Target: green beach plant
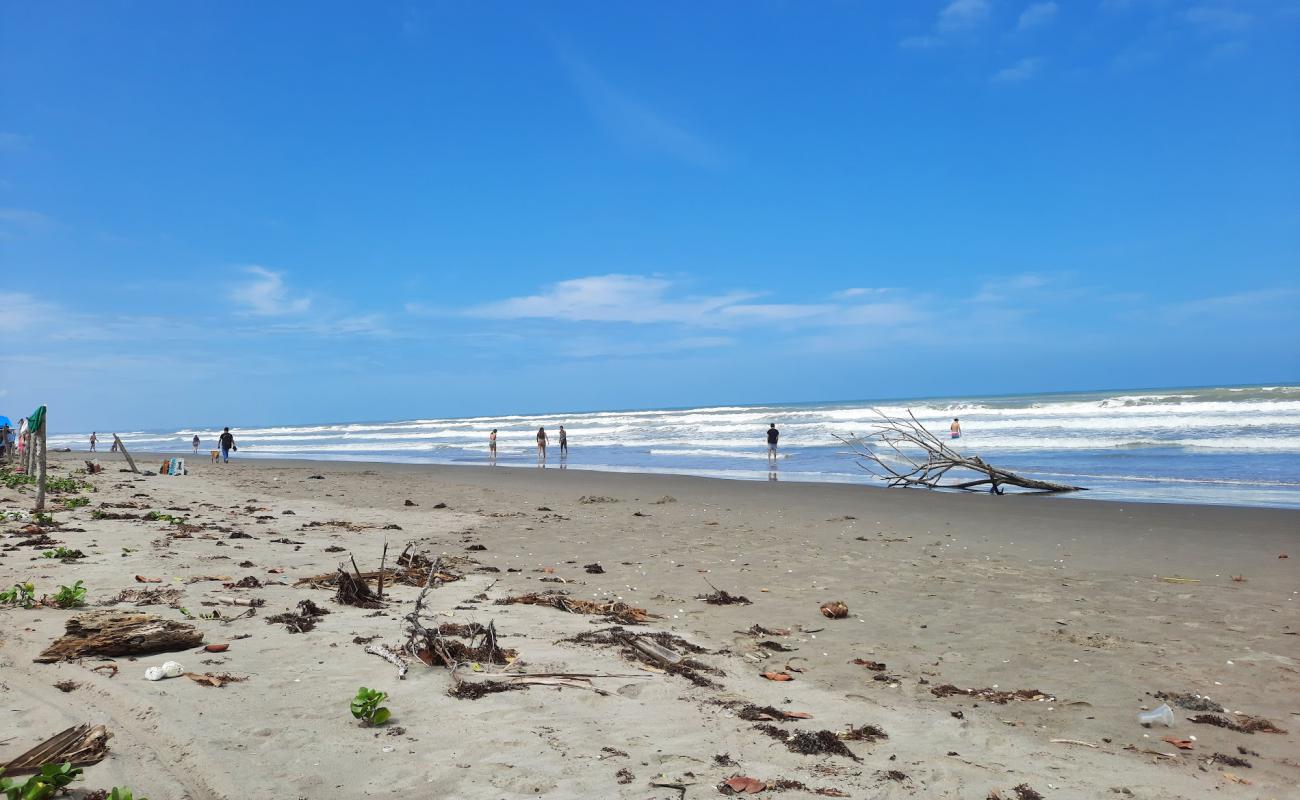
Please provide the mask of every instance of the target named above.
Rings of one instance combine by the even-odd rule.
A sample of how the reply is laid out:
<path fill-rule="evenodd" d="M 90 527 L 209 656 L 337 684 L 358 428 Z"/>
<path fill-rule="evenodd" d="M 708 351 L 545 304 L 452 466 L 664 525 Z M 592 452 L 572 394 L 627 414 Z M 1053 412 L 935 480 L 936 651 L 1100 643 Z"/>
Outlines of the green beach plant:
<path fill-rule="evenodd" d="M 88 505 L 91 502 L 89 498 L 83 497 L 71 497 L 62 499 L 62 504 L 68 509 L 70 510 Z"/>
<path fill-rule="evenodd" d="M 78 550 L 70 549 L 60 546 L 53 550 L 47 550 L 42 552 L 42 557 L 49 559 L 72 559 L 84 557 Z"/>
<path fill-rule="evenodd" d="M 86 589 L 84 588 L 82 580 L 78 580 L 70 587 L 65 585 L 61 585 L 58 592 L 51 598 L 54 603 L 61 608 L 69 608 L 85 606 Z"/>
<path fill-rule="evenodd" d="M 35 595 L 34 584 L 28 582 L 14 584 L 10 590 L 0 591 L 0 605 L 17 606 L 28 609 L 33 608 L 35 604 Z"/>
<path fill-rule="evenodd" d="M 390 709 L 380 706 L 388 696 L 385 692 L 361 687 L 351 702 L 351 712 L 354 717 L 361 720 L 363 726 L 372 726 L 381 725 L 389 719 L 391 715 Z"/>
<path fill-rule="evenodd" d="M 0 792 L 4 793 L 5 800 L 48 800 L 83 773 L 81 768 L 72 766 L 68 761 L 61 764 L 49 764 L 42 766 L 40 772 L 30 777 L 21 784 L 15 779 L 0 777 Z"/>
<path fill-rule="evenodd" d="M 107 800 L 135 800 L 132 790 L 125 787 L 114 787 L 108 796 Z M 148 798 L 142 797 L 137 800 L 148 800 Z"/>

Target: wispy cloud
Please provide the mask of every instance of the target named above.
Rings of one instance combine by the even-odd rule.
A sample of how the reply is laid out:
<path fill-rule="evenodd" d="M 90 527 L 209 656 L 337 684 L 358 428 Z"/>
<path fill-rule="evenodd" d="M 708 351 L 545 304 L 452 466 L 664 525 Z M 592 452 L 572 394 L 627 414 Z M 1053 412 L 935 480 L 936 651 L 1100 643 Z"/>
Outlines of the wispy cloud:
<path fill-rule="evenodd" d="M 907 49 L 926 49 L 944 45 L 948 39 L 969 34 L 984 24 L 991 15 L 991 0 L 950 0 L 940 11 L 929 33 L 909 36 L 900 41 L 900 47 Z"/>
<path fill-rule="evenodd" d="M 560 282 L 535 295 L 506 299 L 469 309 L 465 314 L 483 319 L 514 320 L 529 319 L 603 323 L 662 324 L 706 328 L 738 328 L 761 325 L 815 326 L 904 324 L 922 320 L 929 315 L 912 300 L 900 296 L 881 299 L 885 290 L 855 288 L 836 292 L 827 301 L 807 303 L 754 302 L 767 292 L 740 290 L 705 296 L 681 294 L 679 283 L 662 277 L 614 274 L 588 277 Z"/>
<path fill-rule="evenodd" d="M 1042 58 L 1022 58 L 1015 65 L 999 70 L 990 78 L 994 83 L 1014 83 L 1027 81 L 1038 73 L 1042 64 Z"/>
<path fill-rule="evenodd" d="M 672 298 L 668 296 L 675 283 L 662 277 L 619 274 L 609 274 L 561 281 L 534 295 L 512 298 L 477 307 L 467 312 L 472 316 L 495 319 L 550 319 L 580 321 L 646 323 L 676 322 L 681 323 L 698 322 L 718 313 L 724 308 L 757 297 L 754 293 L 734 292 L 713 296 Z"/>
<path fill-rule="evenodd" d="M 1258 320 L 1281 311 L 1293 313 L 1300 294 L 1300 289 L 1289 287 L 1275 287 L 1263 289 L 1244 291 L 1197 299 L 1170 305 L 1164 309 L 1165 316 L 1176 321 L 1186 321 L 1203 318 L 1236 321 Z"/>
<path fill-rule="evenodd" d="M 46 231 L 54 227 L 54 220 L 47 215 L 30 209 L 16 208 L 0 208 L 0 236 L 9 238 L 22 234 L 32 234 Z"/>
<path fill-rule="evenodd" d="M 1224 4 L 1212 5 L 1196 5 L 1184 12 L 1185 19 L 1192 24 L 1211 32 L 1228 33 L 1236 33 L 1244 30 L 1252 24 L 1254 17 L 1249 13 Z"/>
<path fill-rule="evenodd" d="M 311 299 L 306 296 L 292 297 L 281 273 L 273 271 L 261 266 L 249 265 L 242 270 L 252 277 L 231 290 L 231 298 L 249 313 L 261 316 L 277 316 L 303 313 L 311 307 Z"/>
<path fill-rule="evenodd" d="M 1019 31 L 1026 31 L 1049 25 L 1055 18 L 1059 10 L 1058 3 L 1049 1 L 1047 2 L 1036 2 L 1027 7 L 1020 15 L 1017 27 Z"/>
<path fill-rule="evenodd" d="M 30 142 L 30 137 L 17 133 L 0 131 L 0 151 L 18 152 L 26 149 Z"/>
<path fill-rule="evenodd" d="M 952 0 L 940 12 L 935 28 L 941 33 L 959 33 L 967 31 L 987 21 L 991 12 L 991 5 L 990 0 Z"/>
<path fill-rule="evenodd" d="M 559 56 L 576 88 L 596 121 L 625 146 L 659 153 L 696 166 L 719 167 L 725 161 L 719 150 L 702 136 L 617 87 L 589 62 L 567 49 L 558 48 Z"/>

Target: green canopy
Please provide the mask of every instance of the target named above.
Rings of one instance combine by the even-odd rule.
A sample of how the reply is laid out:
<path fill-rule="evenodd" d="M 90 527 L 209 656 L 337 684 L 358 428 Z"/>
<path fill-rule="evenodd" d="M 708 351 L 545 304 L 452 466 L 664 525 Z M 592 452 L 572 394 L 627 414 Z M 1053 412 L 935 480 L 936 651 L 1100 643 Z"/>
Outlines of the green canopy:
<path fill-rule="evenodd" d="M 28 419 L 28 430 L 33 433 L 39 430 L 45 419 L 46 411 L 46 406 L 42 405 L 36 409 Z"/>

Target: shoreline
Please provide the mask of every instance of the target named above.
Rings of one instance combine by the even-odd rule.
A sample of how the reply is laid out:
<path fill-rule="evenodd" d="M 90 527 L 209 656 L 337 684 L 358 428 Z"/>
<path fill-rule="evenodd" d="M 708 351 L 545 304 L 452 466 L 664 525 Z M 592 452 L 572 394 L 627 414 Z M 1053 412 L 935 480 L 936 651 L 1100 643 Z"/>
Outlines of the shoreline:
<path fill-rule="evenodd" d="M 776 469 L 777 479 L 756 477 L 768 470 L 755 470 L 755 477 L 727 474 L 705 474 L 701 471 L 689 471 L 666 468 L 654 472 L 635 467 L 622 468 L 611 465 L 560 464 L 557 459 L 542 469 L 526 458 L 499 460 L 497 464 L 463 462 L 457 463 L 389 460 L 380 457 L 370 460 L 347 457 L 306 458 L 252 453 L 236 454 L 231 457 L 269 465 L 338 465 L 444 469 L 498 469 L 576 472 L 653 477 L 675 477 L 747 483 L 782 483 L 806 486 L 834 486 L 873 490 L 892 488 L 870 480 L 820 480 L 815 477 L 797 477 L 816 473 L 783 473 Z M 1034 498 L 1055 502 L 1079 500 L 1110 504 L 1132 503 L 1146 505 L 1214 508 L 1265 509 L 1300 512 L 1300 507 L 1284 503 L 1210 502 L 1199 500 L 1182 501 L 1134 496 L 1108 496 L 1108 490 L 1085 487 L 1083 491 L 1056 494 L 1022 491 L 1010 487 L 1003 497 Z M 202 448 L 197 456 L 189 450 L 132 452 L 142 470 L 148 469 L 141 457 L 150 458 L 155 462 L 165 458 L 184 457 L 189 466 L 192 460 L 202 459 L 206 463 L 209 456 Z M 57 452 L 63 456 L 94 456 L 103 460 L 119 459 L 123 466 L 126 461 L 117 454 L 103 451 L 94 452 L 75 450 Z M 981 496 L 987 493 L 944 490 L 912 490 L 894 486 L 893 491 L 921 492 L 937 496 Z M 1199 485 L 1198 481 L 1173 478 L 1144 477 L 1128 479 L 1143 483 L 1167 483 L 1175 485 Z M 1243 487 L 1267 487 L 1293 488 L 1293 484 L 1242 483 Z"/>
<path fill-rule="evenodd" d="M 104 455 L 87 507 L 55 509 L 52 539 L 87 556 L 64 564 L 20 545 L 23 523 L 3 522 L 0 569 L 47 592 L 84 579 L 90 605 L 84 610 L 0 608 L 0 698 L 14 719 L 0 743 L 0 761 L 75 723 L 103 723 L 114 733 L 108 758 L 86 770 L 85 789 L 130 784 L 140 796 L 212 800 L 267 794 L 290 797 L 614 798 L 670 800 L 716 797 L 718 782 L 736 774 L 806 785 L 782 796 L 798 800 L 827 787 L 855 798 L 982 797 L 1026 783 L 1054 800 L 1095 797 L 1111 788 L 1148 800 L 1286 795 L 1300 780 L 1300 711 L 1284 699 L 1300 696 L 1296 578 L 1300 511 L 1169 504 L 1061 503 L 1043 497 L 969 495 L 557 469 L 465 469 L 443 465 L 248 459 L 226 465 L 192 462 L 187 476 L 134 476 Z M 518 671 L 600 673 L 591 688 L 535 686 L 469 701 L 448 697 L 448 671 L 415 663 L 404 681 L 362 642 L 398 647 L 417 587 L 386 586 L 387 607 L 375 611 L 338 604 L 330 591 L 294 584 L 355 557 L 363 570 L 376 568 L 386 540 L 390 562 L 409 540 L 418 552 L 445 556 L 462 577 L 429 593 L 431 621 L 495 624 L 503 646 L 518 650 Z M 135 576 L 157 577 L 176 596 L 170 604 L 106 606 L 185 622 L 230 650 L 217 656 L 190 651 L 116 659 L 117 677 L 91 670 L 107 661 L 32 663 L 71 618 L 142 586 Z M 706 686 L 582 639 L 617 622 L 542 606 L 496 604 L 511 596 L 559 589 L 576 599 L 625 602 L 658 616 L 631 631 L 663 631 L 699 646 Z M 1178 707 L 1172 729 L 1143 729 L 1135 717 L 1160 691 L 1208 695 L 1235 712 L 1266 717 L 1290 733 L 1248 735 L 1189 721 L 1194 713 Z M 773 723 L 790 734 L 878 724 L 888 739 L 845 742 L 853 757 L 793 753 L 738 712 L 737 702 L 807 713 L 813 718 Z M 381 730 L 358 728 L 346 709 L 359 684 L 387 691 L 394 719 Z M 247 680 L 215 689 L 181 678 L 154 683 L 141 677 L 145 667 L 171 658 L 193 671 L 227 672 Z M 329 611 L 311 632 L 294 634 L 265 620 L 309 598 Z M 255 617 L 228 622 L 182 616 L 236 596 L 266 601 Z M 944 686 L 1041 691 L 1042 700 L 999 702 L 932 691 Z M 753 603 L 712 606 L 698 599 L 712 585 Z M 84 453 L 50 454 L 56 478 L 82 465 Z M 193 531 L 142 518 L 148 509 L 186 516 Z M 1234 755 L 1248 747 L 1250 768 L 1206 763 L 1214 753 Z M 849 618 L 829 621 L 817 606 L 836 599 L 848 604 Z M 0 507 L 19 507 L 31 494 L 0 488 Z M 1193 751 L 1179 751 L 1160 739 L 1196 736 Z M 96 518 L 94 511 L 121 506 L 135 519 Z M 786 672 L 793 681 L 776 683 L 759 677 L 762 671 Z M 1225 770 L 1252 781 L 1249 791 L 1222 777 Z M 133 454 L 139 465 L 157 468 L 149 453 Z M 886 664 L 874 673 L 853 659 Z M 259 589 L 233 585 L 256 577 Z"/>

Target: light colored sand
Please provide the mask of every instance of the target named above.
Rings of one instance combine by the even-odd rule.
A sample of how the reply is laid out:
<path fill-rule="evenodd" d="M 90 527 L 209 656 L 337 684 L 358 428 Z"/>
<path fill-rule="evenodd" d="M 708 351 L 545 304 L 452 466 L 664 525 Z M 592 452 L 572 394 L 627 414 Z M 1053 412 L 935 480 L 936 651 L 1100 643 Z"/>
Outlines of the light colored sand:
<path fill-rule="evenodd" d="M 83 579 L 92 604 L 135 587 L 134 574 L 163 577 L 197 614 L 204 599 L 235 594 L 219 582 L 183 583 L 188 576 L 210 574 L 284 581 L 250 593 L 268 601 L 256 619 L 198 622 L 209 642 L 231 642 L 230 652 L 120 659 L 117 678 L 89 671 L 97 662 L 36 665 L 32 658 L 61 632 L 70 610 L 0 610 L 0 760 L 75 722 L 104 722 L 114 733 L 111 756 L 88 770 L 84 788 L 128 784 L 154 799 L 252 797 L 679 798 L 683 791 L 650 785 L 661 774 L 687 782 L 685 797 L 715 797 L 717 782 L 735 773 L 841 789 L 853 797 L 983 797 L 1025 782 L 1050 798 L 1133 797 L 1144 798 L 1293 798 L 1300 776 L 1299 512 L 974 496 L 568 471 L 422 467 L 244 460 L 224 467 L 193 461 L 187 478 L 137 478 L 111 471 L 97 477 L 92 506 L 56 515 L 61 524 L 86 530 L 52 534 L 90 557 L 69 565 L 41 559 L 5 526 L 0 578 L 33 580 L 43 592 Z M 475 572 L 434 592 L 431 609 L 442 621 L 495 621 L 506 646 L 518 648 L 526 670 L 638 674 L 596 682 L 611 693 L 537 687 L 466 702 L 447 697 L 447 672 L 415 665 L 405 682 L 352 638 L 375 635 L 396 646 L 414 589 L 395 586 L 392 607 L 381 614 L 334 604 L 329 593 L 291 586 L 295 578 L 332 570 L 344 554 L 323 553 L 328 545 L 346 546 L 366 569 L 376 568 L 385 535 L 393 552 L 410 540 L 429 553 L 470 556 L 501 573 Z M 578 597 L 623 599 L 665 617 L 652 625 L 709 648 L 699 659 L 722 670 L 715 690 L 640 669 L 610 650 L 559 641 L 605 623 L 547 608 L 492 605 L 506 595 L 559 587 Z M 781 724 L 794 732 L 876 723 L 889 733 L 887 742 L 848 744 L 863 761 L 792 753 L 716 702 L 737 699 L 811 713 L 814 719 Z M 1134 719 L 1160 689 L 1210 694 L 1231 709 L 1268 717 L 1293 733 L 1246 735 L 1181 721 L 1171 730 L 1143 730 Z M 91 520 L 100 504 L 132 499 L 150 509 L 185 508 L 197 524 L 231 526 L 256 538 L 231 540 L 222 532 L 172 539 L 161 522 Z M 385 689 L 401 736 L 356 727 L 346 706 L 360 684 Z M 214 690 L 183 679 L 147 683 L 143 668 L 169 657 L 194 670 L 230 671 L 249 680 Z M 964 687 L 1034 688 L 1057 699 L 998 705 L 930 693 L 944 682 Z M 332 611 L 313 632 L 295 636 L 263 620 L 308 596 Z M 768 657 L 744 631 L 754 624 L 794 631 L 774 639 L 798 650 Z M 706 580 L 755 604 L 721 607 L 698 602 Z M 1214 752 L 1238 756 L 1238 745 L 1258 752 L 1251 769 L 1203 763 Z M 852 658 L 884 661 L 898 685 L 875 681 Z M 827 600 L 845 600 L 852 617 L 829 622 L 817 610 Z M 802 669 L 789 684 L 764 681 L 757 673 L 787 665 Z M 1195 750 L 1181 754 L 1159 740 L 1164 735 L 1197 736 Z M 360 532 L 302 525 L 333 520 L 371 525 Z M 27 495 L 0 489 L 0 508 L 27 502 Z M 1170 761 L 1123 749 L 1128 746 L 1176 754 Z M 1195 577 L 1200 583 L 1162 583 L 1155 575 Z M 81 685 L 66 695 L 52 685 L 66 678 Z M 717 766 L 713 757 L 725 752 L 741 766 Z M 569 584 L 541 583 L 547 567 Z M 1099 748 L 1050 742 L 1083 739 Z M 1229 784 L 1225 770 L 1253 782 Z M 616 502 L 580 504 L 593 494 Z M 583 572 L 594 561 L 606 574 Z"/>

